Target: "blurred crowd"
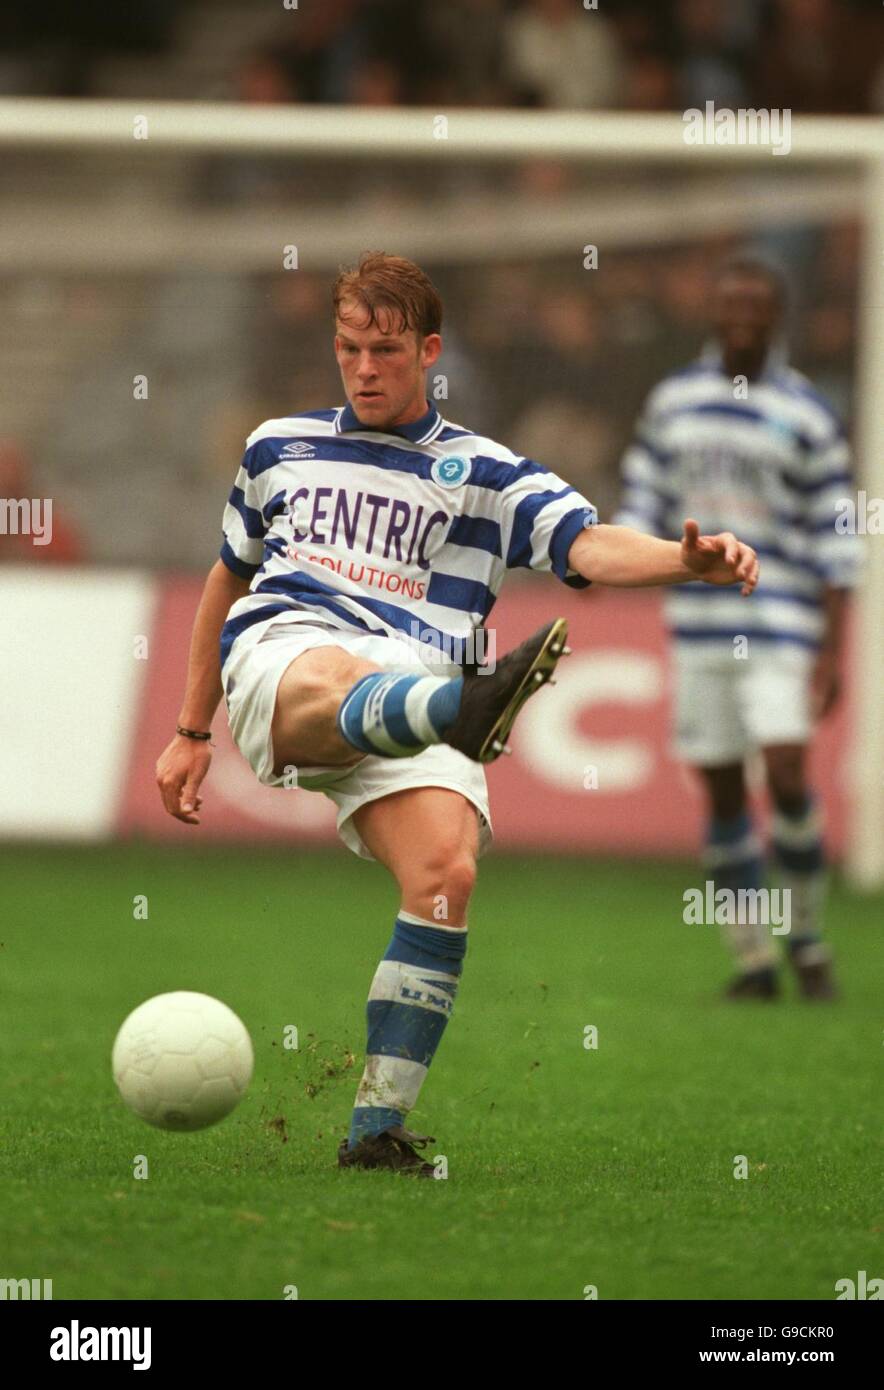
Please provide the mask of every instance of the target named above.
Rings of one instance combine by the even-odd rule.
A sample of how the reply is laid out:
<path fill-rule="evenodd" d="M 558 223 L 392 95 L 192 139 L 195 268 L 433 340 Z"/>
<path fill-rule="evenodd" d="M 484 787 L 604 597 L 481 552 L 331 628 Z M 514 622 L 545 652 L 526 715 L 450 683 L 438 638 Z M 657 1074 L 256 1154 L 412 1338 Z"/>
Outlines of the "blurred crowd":
<path fill-rule="evenodd" d="M 222 70 L 188 64 L 188 90 L 167 93 L 196 99 L 225 96 L 255 102 L 463 105 L 591 109 L 682 110 L 712 100 L 718 105 L 789 108 L 796 113 L 858 113 L 884 110 L 884 18 L 879 0 L 603 0 L 267 0 L 261 5 L 212 0 L 97 0 L 75 7 L 58 0 L 6 0 L 0 19 L 0 91 L 103 96 L 108 58 L 136 54 L 154 61 L 140 68 L 129 96 L 162 97 L 164 69 L 173 72 L 177 49 L 187 43 L 222 53 Z M 231 43 L 225 48 L 220 30 L 228 26 Z"/>
<path fill-rule="evenodd" d="M 259 52 L 237 72 L 238 95 L 247 100 L 342 102 L 375 105 L 420 104 L 590 109 L 679 110 L 712 101 L 721 106 L 775 106 L 801 112 L 859 113 L 884 107 L 884 27 L 880 6 L 843 0 L 748 0 L 736 6 L 721 0 L 639 0 L 583 7 L 579 0 L 326 0 L 306 14 L 304 28 Z"/>

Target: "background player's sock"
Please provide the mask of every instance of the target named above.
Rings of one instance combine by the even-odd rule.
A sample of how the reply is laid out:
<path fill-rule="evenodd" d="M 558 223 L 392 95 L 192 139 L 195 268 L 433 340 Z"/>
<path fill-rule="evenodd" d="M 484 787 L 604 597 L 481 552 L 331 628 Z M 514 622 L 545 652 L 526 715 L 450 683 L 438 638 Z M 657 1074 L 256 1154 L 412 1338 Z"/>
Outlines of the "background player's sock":
<path fill-rule="evenodd" d="M 352 1150 L 362 1139 L 403 1123 L 404 1116 L 413 1106 L 450 1015 L 467 946 L 467 929 L 446 928 L 400 911 L 389 946 L 372 982 L 367 1009 L 368 1036 L 365 1067 L 356 1098 L 348 1142 Z"/>
<path fill-rule="evenodd" d="M 376 672 L 360 678 L 346 695 L 338 712 L 337 725 L 343 739 L 361 751 L 387 757 L 414 756 L 428 746 L 442 742 L 445 734 L 455 721 L 460 709 L 463 679 Z"/>
<path fill-rule="evenodd" d="M 747 812 L 725 821 L 714 817 L 709 821 L 703 860 L 707 873 L 714 881 L 716 891 L 725 887 L 738 894 L 740 890 L 760 889 L 763 885 L 764 867 L 761 845 Z M 737 957 L 741 970 L 746 974 L 773 968 L 777 959 L 769 934 L 769 924 L 736 919 L 726 927 L 727 939 Z"/>
<path fill-rule="evenodd" d="M 789 815 L 778 809 L 772 820 L 772 843 L 780 885 L 790 891 L 791 929 L 788 939 L 789 954 L 806 965 L 829 959 L 829 953 L 820 940 L 822 910 L 826 886 L 826 868 L 822 832 L 822 818 L 813 800 L 808 797 L 803 807 Z"/>

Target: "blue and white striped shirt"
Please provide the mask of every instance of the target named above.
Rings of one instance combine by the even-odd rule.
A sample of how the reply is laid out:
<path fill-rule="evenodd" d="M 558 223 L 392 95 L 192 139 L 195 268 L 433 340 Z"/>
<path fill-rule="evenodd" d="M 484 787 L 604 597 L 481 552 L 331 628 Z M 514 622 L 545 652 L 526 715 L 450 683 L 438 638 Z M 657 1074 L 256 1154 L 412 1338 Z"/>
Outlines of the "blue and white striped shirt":
<path fill-rule="evenodd" d="M 598 520 L 592 504 L 555 474 L 495 442 L 444 420 L 433 406 L 416 422 L 384 432 L 364 428 L 349 405 L 265 422 L 251 436 L 223 518 L 222 560 L 236 574 L 251 580 L 250 593 L 233 605 L 222 633 L 222 666 L 239 634 L 256 625 L 307 616 L 353 633 L 385 635 L 455 653 L 488 618 L 507 570 L 521 567 L 550 572 L 574 588 L 588 582 L 568 570 L 568 552 L 579 531 Z"/>
<path fill-rule="evenodd" d="M 835 531 L 839 500 L 853 493 L 849 451 L 844 432 L 834 413 L 805 377 L 770 358 L 764 372 L 741 393 L 714 354 L 663 380 L 650 394 L 622 466 L 624 490 L 617 522 L 671 539 L 680 539 L 684 518 L 695 517 L 703 534 L 729 530 L 756 549 L 761 561 L 760 582 L 750 601 L 741 601 L 739 586 L 724 588 L 697 583 L 673 587 L 666 594 L 667 621 L 678 643 L 731 647 L 736 635 L 813 649 L 819 643 L 825 623 L 821 599 L 826 586 L 851 587 L 856 583 L 860 556 L 857 537 Z"/>

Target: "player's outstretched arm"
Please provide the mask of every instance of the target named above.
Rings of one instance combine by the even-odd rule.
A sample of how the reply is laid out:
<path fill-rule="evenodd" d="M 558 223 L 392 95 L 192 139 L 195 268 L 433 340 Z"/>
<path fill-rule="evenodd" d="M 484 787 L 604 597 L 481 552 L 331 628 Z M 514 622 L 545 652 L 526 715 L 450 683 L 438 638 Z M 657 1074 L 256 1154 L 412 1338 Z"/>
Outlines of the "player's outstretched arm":
<path fill-rule="evenodd" d="M 221 630 L 233 603 L 248 592 L 249 581 L 234 575 L 220 559 L 209 572 L 192 631 L 185 695 L 177 722 L 180 726 L 197 731 L 208 731 L 222 695 L 219 646 Z M 186 824 L 199 824 L 198 812 L 202 803 L 198 790 L 209 768 L 212 756 L 207 741 L 199 741 L 176 734 L 161 755 L 156 766 L 156 777 L 165 809 Z"/>
<path fill-rule="evenodd" d="M 748 596 L 756 586 L 758 575 L 758 561 L 753 549 L 728 532 L 712 536 L 701 536 L 696 521 L 688 519 L 684 524 L 684 534 L 681 542 L 663 540 L 625 526 L 600 525 L 584 529 L 570 546 L 568 567 L 591 581 L 616 587 L 639 587 L 675 584 L 697 580 L 716 585 L 742 584 L 742 593 Z"/>

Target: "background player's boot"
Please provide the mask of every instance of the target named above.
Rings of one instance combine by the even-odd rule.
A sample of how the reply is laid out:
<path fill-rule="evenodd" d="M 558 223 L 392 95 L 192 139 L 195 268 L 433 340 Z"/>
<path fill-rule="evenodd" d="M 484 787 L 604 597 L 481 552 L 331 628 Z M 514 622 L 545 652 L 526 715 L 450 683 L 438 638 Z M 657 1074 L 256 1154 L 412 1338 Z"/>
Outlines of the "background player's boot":
<path fill-rule="evenodd" d="M 790 962 L 796 977 L 801 997 L 810 1000 L 830 1001 L 839 997 L 834 978 L 832 959 L 827 948 L 818 942 L 804 950 L 798 948 L 790 951 Z"/>
<path fill-rule="evenodd" d="M 436 1141 L 430 1136 L 419 1136 L 399 1126 L 377 1135 L 364 1137 L 353 1149 L 349 1149 L 347 1138 L 342 1141 L 338 1151 L 338 1166 L 344 1168 L 385 1169 L 423 1178 L 433 1178 L 435 1173 L 434 1167 L 417 1153 L 415 1145 L 423 1147 Z"/>
<path fill-rule="evenodd" d="M 531 695 L 551 678 L 560 657 L 569 653 L 566 643 L 568 622 L 558 618 L 544 627 L 498 661 L 493 672 L 480 673 L 482 669 L 465 668 L 460 709 L 456 720 L 445 734 L 444 741 L 473 760 L 489 764 L 505 751 L 506 740 L 522 706 Z"/>
<path fill-rule="evenodd" d="M 779 997 L 780 989 L 777 971 L 773 966 L 745 973 L 734 978 L 727 986 L 724 992 L 724 997 L 729 1000 L 741 1001 L 750 1000 L 773 1000 Z"/>

